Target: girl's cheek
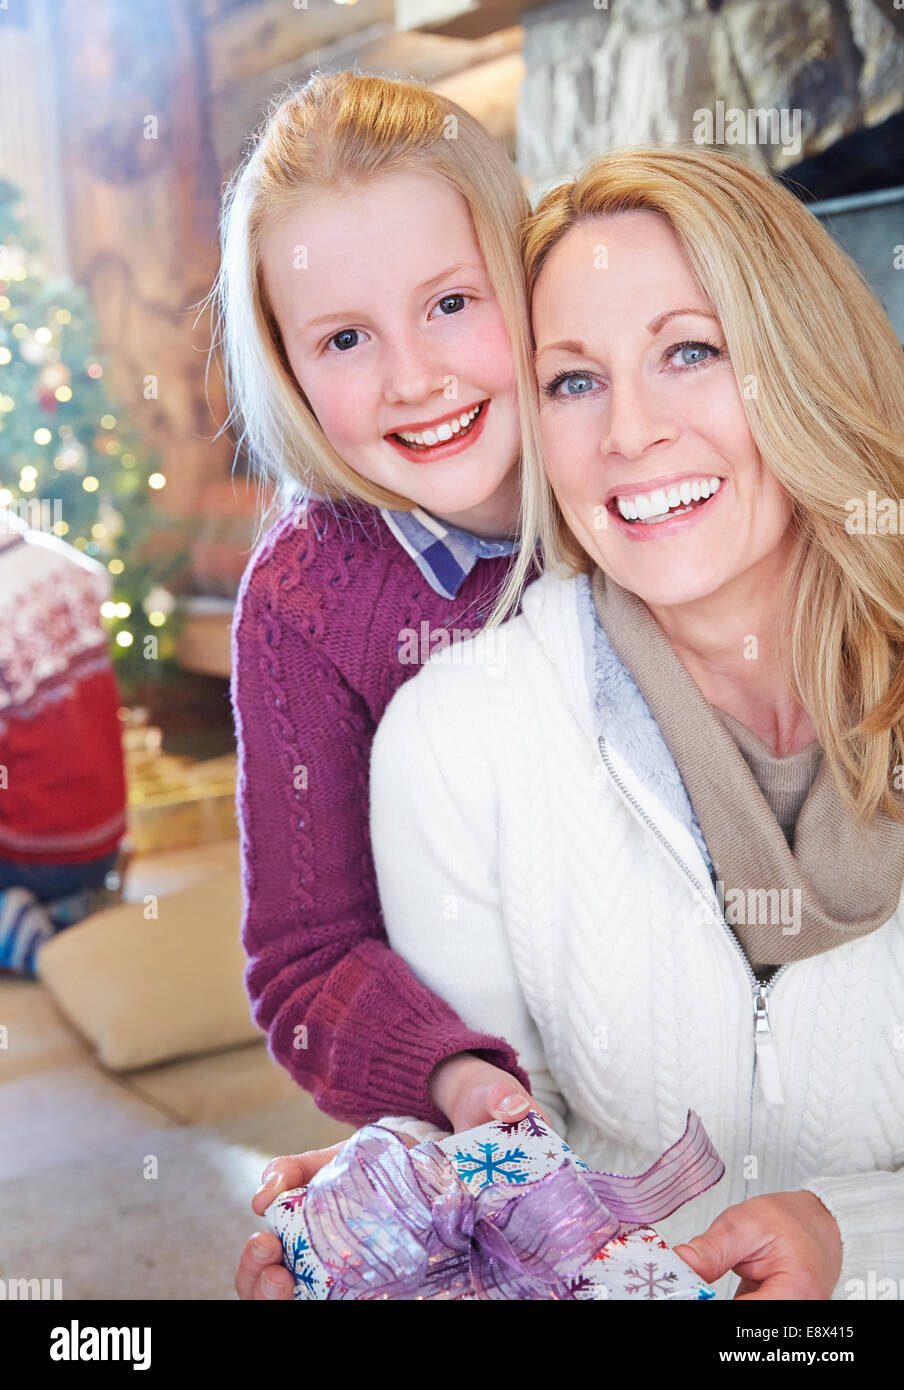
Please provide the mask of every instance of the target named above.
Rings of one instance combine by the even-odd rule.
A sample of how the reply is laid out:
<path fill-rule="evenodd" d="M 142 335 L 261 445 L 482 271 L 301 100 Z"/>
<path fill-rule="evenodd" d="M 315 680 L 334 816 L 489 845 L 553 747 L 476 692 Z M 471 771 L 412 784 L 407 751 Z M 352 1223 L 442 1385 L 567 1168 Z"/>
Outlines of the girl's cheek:
<path fill-rule="evenodd" d="M 468 335 L 468 341 L 464 348 L 468 363 L 468 373 L 475 378 L 475 385 L 492 387 L 498 394 L 515 389 L 515 372 L 510 339 L 503 320 L 498 314 L 483 320 L 478 330 Z"/>
<path fill-rule="evenodd" d="M 360 379 L 353 379 L 349 373 L 345 382 L 333 381 L 321 384 L 321 389 L 311 401 L 321 426 L 329 439 L 335 444 L 339 442 L 352 443 L 372 433 L 375 416 L 373 402 Z"/>

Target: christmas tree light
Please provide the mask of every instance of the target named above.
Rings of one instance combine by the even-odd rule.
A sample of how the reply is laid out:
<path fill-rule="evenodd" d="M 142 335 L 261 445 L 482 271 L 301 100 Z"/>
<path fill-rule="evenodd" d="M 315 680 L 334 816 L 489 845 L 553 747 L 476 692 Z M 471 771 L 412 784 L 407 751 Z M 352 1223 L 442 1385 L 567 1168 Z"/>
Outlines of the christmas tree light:
<path fill-rule="evenodd" d="M 104 615 L 121 684 L 172 675 L 178 611 L 166 584 L 186 566 L 188 526 L 160 510 L 157 500 L 167 480 L 158 465 L 143 456 L 139 441 L 126 429 L 123 410 L 111 398 L 105 380 L 104 362 L 96 347 L 96 324 L 85 290 L 68 280 L 50 277 L 40 258 L 39 242 L 17 217 L 18 188 L 0 178 L 0 502 L 33 528 L 45 529 L 105 565 L 113 580 L 113 600 Z M 163 550 L 158 542 L 162 533 L 180 543 Z"/>

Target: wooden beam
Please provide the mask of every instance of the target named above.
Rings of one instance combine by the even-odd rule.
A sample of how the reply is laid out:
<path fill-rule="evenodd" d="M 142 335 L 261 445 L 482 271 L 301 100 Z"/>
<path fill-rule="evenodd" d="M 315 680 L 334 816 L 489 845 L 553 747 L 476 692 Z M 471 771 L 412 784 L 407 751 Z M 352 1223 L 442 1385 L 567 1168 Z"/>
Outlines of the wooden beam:
<path fill-rule="evenodd" d="M 307 53 L 380 22 L 394 23 L 393 0 L 359 0 L 354 4 L 337 4 L 330 0 L 307 0 L 307 8 L 295 8 L 290 0 L 262 0 L 208 21 L 206 28 L 211 92 L 217 92 L 232 84 L 284 66 Z"/>

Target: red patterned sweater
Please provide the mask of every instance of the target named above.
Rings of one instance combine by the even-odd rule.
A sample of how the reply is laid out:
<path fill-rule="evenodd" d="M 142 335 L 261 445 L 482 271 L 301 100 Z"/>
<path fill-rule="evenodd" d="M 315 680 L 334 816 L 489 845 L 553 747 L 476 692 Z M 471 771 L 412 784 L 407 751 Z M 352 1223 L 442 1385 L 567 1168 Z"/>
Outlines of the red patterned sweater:
<path fill-rule="evenodd" d="M 30 529 L 12 513 L 0 508 L 0 858 L 27 864 L 75 864 L 102 858 L 116 849 L 126 829 L 126 792 L 118 708 L 120 702 L 99 606 L 112 591 L 109 576 L 103 567 L 54 536 Z"/>
<path fill-rule="evenodd" d="M 306 515 L 298 505 L 271 529 L 252 556 L 240 586 L 233 631 L 232 699 L 239 750 L 237 809 L 241 840 L 244 904 L 241 938 L 248 960 L 245 977 L 255 1022 L 267 1033 L 270 1053 L 327 1113 L 357 1125 L 390 1113 L 412 1115 L 449 1127 L 428 1096 L 428 1075 L 442 1059 L 462 1051 L 473 1052 L 530 1084 L 505 1040 L 471 1031 L 388 946 L 379 905 L 369 837 L 369 760 L 375 728 L 395 690 L 420 667 L 409 661 L 413 646 L 452 640 L 453 629 L 479 629 L 489 614 L 510 562 L 507 558 L 479 559 L 451 601 L 435 593 L 375 509 L 361 505 L 312 503 Z"/>

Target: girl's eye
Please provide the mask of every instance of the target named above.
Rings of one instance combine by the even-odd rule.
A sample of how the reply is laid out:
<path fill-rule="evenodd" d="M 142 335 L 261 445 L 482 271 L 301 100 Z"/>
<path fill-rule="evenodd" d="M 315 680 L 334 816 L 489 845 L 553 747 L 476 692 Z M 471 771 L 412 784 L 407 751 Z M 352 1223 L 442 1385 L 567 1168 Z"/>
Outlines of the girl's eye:
<path fill-rule="evenodd" d="M 572 371 L 561 373 L 543 387 L 544 394 L 551 399 L 561 399 L 573 398 L 588 394 L 595 389 L 597 384 L 595 378 L 588 373 Z"/>
<path fill-rule="evenodd" d="M 334 346 L 339 351 L 346 351 L 353 347 L 357 346 L 362 336 L 359 330 L 351 329 L 343 330 L 333 336 L 329 341 L 329 346 Z"/>
<path fill-rule="evenodd" d="M 691 369 L 705 365 L 709 362 L 717 360 L 722 356 L 721 350 L 711 343 L 706 341 L 687 341 L 675 345 L 666 352 L 666 358 L 680 369 Z"/>
<path fill-rule="evenodd" d="M 469 297 L 461 293 L 453 293 L 445 295 L 440 299 L 435 307 L 444 316 L 448 316 L 460 312 L 468 301 Z"/>

